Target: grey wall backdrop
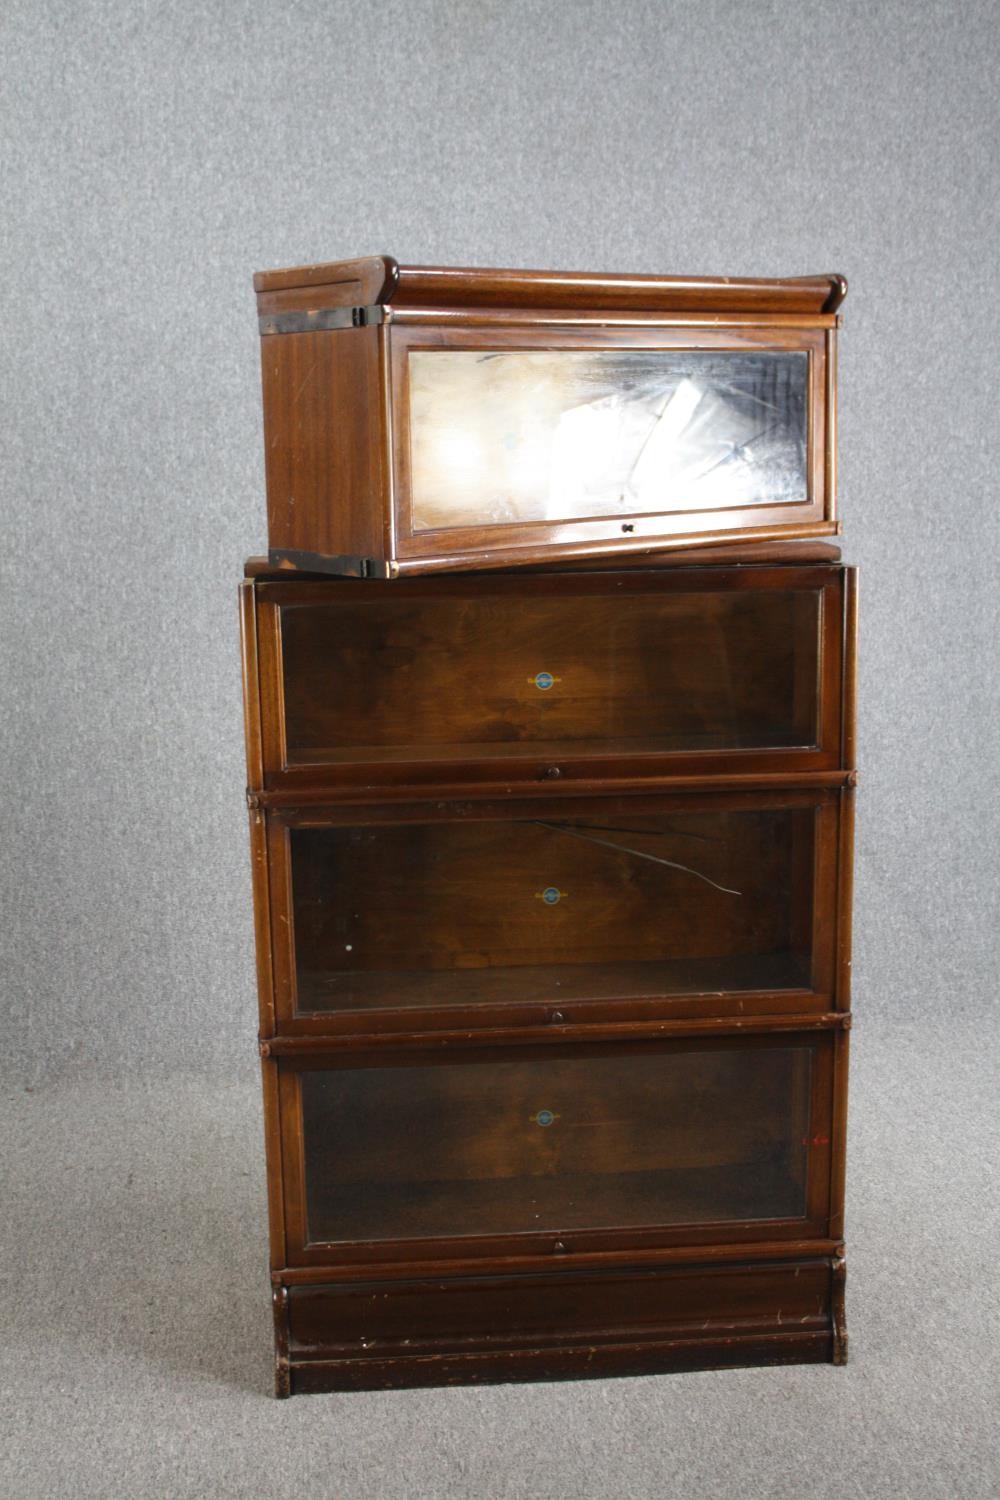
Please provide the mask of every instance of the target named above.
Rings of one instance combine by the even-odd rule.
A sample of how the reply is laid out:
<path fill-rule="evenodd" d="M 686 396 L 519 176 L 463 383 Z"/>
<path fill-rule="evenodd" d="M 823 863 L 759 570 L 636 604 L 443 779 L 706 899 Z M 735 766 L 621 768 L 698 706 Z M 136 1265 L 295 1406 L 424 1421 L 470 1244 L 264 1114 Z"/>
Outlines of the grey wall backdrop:
<path fill-rule="evenodd" d="M 257 339 L 250 278 L 255 269 L 382 250 L 408 261 L 773 275 L 837 269 L 851 279 L 842 344 L 841 495 L 846 554 L 863 565 L 862 745 L 857 934 L 858 1011 L 906 1027 L 943 1006 L 967 1016 L 994 1003 L 995 886 L 989 830 L 997 799 L 990 759 L 996 529 L 997 6 L 984 0 L 863 3 L 599 0 L 389 0 L 376 9 L 346 2 L 7 0 L 0 21 L 3 60 L 2 387 L 3 930 L 4 1066 L 26 1081 L 73 1071 L 253 1069 L 255 1024 L 235 590 L 244 557 L 265 547 Z"/>
<path fill-rule="evenodd" d="M 0 841 L 0 1287 L 0 1491 L 23 1500 L 260 1500 L 701 1500 L 994 1500 L 998 1495 L 997 1133 L 995 612 L 998 171 L 997 4 L 978 0 L 385 0 L 4 0 L 0 8 L 0 569 Z M 271 1351 L 235 588 L 244 558 L 266 544 L 253 270 L 373 251 L 412 261 L 770 275 L 835 270 L 851 278 L 842 348 L 841 494 L 847 556 L 862 564 L 863 631 L 856 1015 L 848 1183 L 850 1364 L 626 1380 L 269 1401 Z"/>

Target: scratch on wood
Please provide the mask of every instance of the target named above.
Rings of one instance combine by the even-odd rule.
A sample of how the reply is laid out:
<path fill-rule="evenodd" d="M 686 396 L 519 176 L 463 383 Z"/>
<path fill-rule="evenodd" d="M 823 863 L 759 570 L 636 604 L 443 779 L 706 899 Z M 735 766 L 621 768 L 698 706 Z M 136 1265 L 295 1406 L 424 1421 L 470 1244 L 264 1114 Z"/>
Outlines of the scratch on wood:
<path fill-rule="evenodd" d="M 315 359 L 296 390 L 292 402 L 293 406 L 297 404 L 316 369 L 316 362 Z"/>

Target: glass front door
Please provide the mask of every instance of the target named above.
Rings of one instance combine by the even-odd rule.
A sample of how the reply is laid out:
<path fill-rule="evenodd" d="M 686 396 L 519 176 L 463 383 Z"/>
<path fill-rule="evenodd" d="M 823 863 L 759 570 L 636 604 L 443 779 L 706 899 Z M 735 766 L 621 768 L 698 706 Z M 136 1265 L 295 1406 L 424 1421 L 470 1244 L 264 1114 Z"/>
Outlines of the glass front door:
<path fill-rule="evenodd" d="M 480 1052 L 475 1061 L 395 1058 L 396 1066 L 303 1069 L 299 1076 L 308 1242 L 321 1243 L 504 1235 L 800 1221 L 807 1216 L 816 1051 L 822 1039 L 739 1037 L 722 1041 L 579 1048 L 571 1054 L 513 1052 L 494 1059 Z"/>
<path fill-rule="evenodd" d="M 415 532 L 460 527 L 580 520 L 624 515 L 732 509 L 802 503 L 808 498 L 808 357 L 807 353 L 719 350 L 448 350 L 413 350 L 409 356 L 412 526 Z"/>
<path fill-rule="evenodd" d="M 390 1009 L 550 1003 L 728 992 L 810 990 L 814 983 L 814 918 L 817 871 L 817 802 L 801 796 L 791 805 L 768 806 L 766 798 L 704 799 L 694 808 L 689 799 L 596 799 L 568 807 L 550 799 L 499 817 L 425 816 L 424 820 L 294 827 L 288 831 L 292 965 L 298 1015 Z M 288 927 L 279 923 L 278 942 L 289 944 Z"/>

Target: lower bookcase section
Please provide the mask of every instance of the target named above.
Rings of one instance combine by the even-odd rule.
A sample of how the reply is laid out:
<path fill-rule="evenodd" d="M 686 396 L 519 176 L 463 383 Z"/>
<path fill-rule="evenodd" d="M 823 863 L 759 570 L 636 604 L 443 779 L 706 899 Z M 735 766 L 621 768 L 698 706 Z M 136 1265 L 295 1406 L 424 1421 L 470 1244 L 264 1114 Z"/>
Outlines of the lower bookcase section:
<path fill-rule="evenodd" d="M 771 1364 L 842 1362 L 846 1359 L 843 1261 L 835 1256 L 768 1261 L 628 1267 L 600 1270 L 279 1286 L 275 1292 L 277 1394 L 610 1376 Z"/>

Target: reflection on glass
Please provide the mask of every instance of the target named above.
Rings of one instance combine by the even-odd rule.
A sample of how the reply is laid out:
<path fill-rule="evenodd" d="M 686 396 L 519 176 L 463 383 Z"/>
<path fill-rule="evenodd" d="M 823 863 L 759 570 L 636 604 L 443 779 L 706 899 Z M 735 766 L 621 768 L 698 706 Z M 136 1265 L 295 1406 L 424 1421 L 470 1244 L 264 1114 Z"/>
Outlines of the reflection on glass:
<path fill-rule="evenodd" d="M 631 350 L 501 352 L 425 350 L 410 353 L 411 485 L 414 530 L 792 503 L 806 499 L 806 403 L 808 356 L 804 353 Z"/>
<path fill-rule="evenodd" d="M 626 1054 L 582 1056 L 303 1072 L 301 1076 L 309 1238 L 314 1241 L 472 1235 L 801 1218 L 805 1214 L 812 1050 L 782 1045 L 748 1048 L 745 1042 L 715 1048 L 635 1049 Z"/>
<path fill-rule="evenodd" d="M 291 842 L 296 974 L 299 1012 L 484 1003 L 519 1003 L 808 988 L 811 982 L 814 808 L 638 812 L 625 801 L 596 801 L 589 816 L 566 816 L 550 809 L 531 821 L 469 820 L 292 830 Z"/>
<path fill-rule="evenodd" d="M 566 754 L 702 752 L 815 745 L 820 599 L 819 590 L 727 590 L 691 592 L 641 592 L 508 598 L 484 592 L 472 598 L 377 598 L 283 607 L 281 652 L 287 756 L 293 765 L 542 756 L 557 762 Z"/>

